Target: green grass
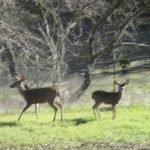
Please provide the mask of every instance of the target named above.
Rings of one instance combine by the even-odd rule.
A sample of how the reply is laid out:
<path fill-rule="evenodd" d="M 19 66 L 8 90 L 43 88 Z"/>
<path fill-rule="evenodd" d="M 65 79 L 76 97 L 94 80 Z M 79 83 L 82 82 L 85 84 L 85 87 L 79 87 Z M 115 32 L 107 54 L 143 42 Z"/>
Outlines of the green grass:
<path fill-rule="evenodd" d="M 59 122 L 59 114 L 58 114 L 56 123 L 51 123 L 53 113 L 51 109 L 45 108 L 41 108 L 39 115 L 39 121 L 36 121 L 35 114 L 31 111 L 26 112 L 23 116 L 21 121 L 18 123 L 16 120 L 20 112 L 13 111 L 8 113 L 2 112 L 0 114 L 0 148 L 13 148 L 18 149 L 22 146 L 23 147 L 38 147 L 38 145 L 47 144 L 51 147 L 58 149 L 60 148 L 84 145 L 88 143 L 92 143 L 101 142 L 110 144 L 113 143 L 118 143 L 125 144 L 123 143 L 142 144 L 150 144 L 150 116 L 149 114 L 150 106 L 146 106 L 134 105 L 126 107 L 120 106 L 118 104 L 117 113 L 117 120 L 111 120 L 112 114 L 111 112 L 101 112 L 101 120 L 95 120 L 90 106 L 73 106 L 69 108 L 65 108 L 64 115 L 64 122 Z"/>

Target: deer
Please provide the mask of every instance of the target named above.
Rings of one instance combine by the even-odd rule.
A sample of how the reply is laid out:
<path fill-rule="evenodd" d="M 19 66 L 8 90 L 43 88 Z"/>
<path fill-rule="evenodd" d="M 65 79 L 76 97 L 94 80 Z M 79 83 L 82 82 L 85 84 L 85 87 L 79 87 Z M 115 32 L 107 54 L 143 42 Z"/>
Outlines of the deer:
<path fill-rule="evenodd" d="M 54 110 L 54 114 L 53 121 L 54 123 L 56 118 L 58 108 L 57 107 L 61 108 L 60 109 L 61 116 L 60 117 L 62 122 L 63 120 L 62 104 L 54 99 L 58 96 L 60 97 L 60 95 L 57 89 L 53 87 L 49 87 L 39 88 L 29 89 L 26 87 L 25 86 L 24 82 L 26 79 L 23 75 L 20 77 L 15 78 L 17 79 L 11 86 L 10 84 L 10 88 L 18 88 L 19 92 L 24 98 L 25 102 L 26 100 L 26 105 L 22 111 L 18 119 L 18 121 L 20 120 L 23 114 L 32 104 L 43 103 L 47 102 Z"/>
<path fill-rule="evenodd" d="M 119 88 L 117 92 L 110 92 L 98 90 L 93 92 L 92 94 L 92 98 L 95 102 L 95 103 L 92 108 L 93 108 L 93 112 L 96 119 L 97 118 L 96 116 L 96 112 L 97 110 L 97 114 L 100 119 L 100 114 L 98 110 L 98 108 L 102 102 L 103 103 L 108 104 L 112 106 L 112 120 L 116 118 L 116 106 L 119 102 L 122 96 L 122 92 L 125 85 L 126 86 L 129 82 L 129 80 L 127 80 L 121 84 L 115 81 L 114 83 L 118 85 Z"/>

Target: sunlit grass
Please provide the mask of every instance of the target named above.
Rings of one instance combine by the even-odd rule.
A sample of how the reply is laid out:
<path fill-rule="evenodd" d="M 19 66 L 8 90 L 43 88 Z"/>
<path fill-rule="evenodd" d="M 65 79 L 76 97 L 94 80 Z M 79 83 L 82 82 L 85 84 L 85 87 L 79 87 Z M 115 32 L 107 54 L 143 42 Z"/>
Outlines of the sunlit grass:
<path fill-rule="evenodd" d="M 46 108 L 42 108 L 39 114 L 39 119 L 37 122 L 35 114 L 31 110 L 27 112 L 23 115 L 22 120 L 19 122 L 16 121 L 19 114 L 20 113 L 15 111 L 7 113 L 0 113 L 0 147 L 6 148 L 13 147 L 19 148 L 21 146 L 29 146 L 34 145 L 47 144 L 51 147 L 60 148 L 68 146 L 79 146 L 83 144 L 91 142 L 93 143 L 97 142 L 112 143 L 125 143 L 142 144 L 146 144 L 150 143 L 150 122 L 149 124 L 150 119 L 149 112 L 150 106 L 133 105 L 126 107 L 118 106 L 117 113 L 117 120 L 111 120 L 112 114 L 111 112 L 101 112 L 101 120 L 95 120 L 90 106 L 77 106 L 69 107 L 65 108 L 64 115 L 64 121 L 60 122 L 59 118 L 60 118 L 59 113 L 55 123 L 50 122 L 52 121 L 53 113 L 51 109 Z"/>

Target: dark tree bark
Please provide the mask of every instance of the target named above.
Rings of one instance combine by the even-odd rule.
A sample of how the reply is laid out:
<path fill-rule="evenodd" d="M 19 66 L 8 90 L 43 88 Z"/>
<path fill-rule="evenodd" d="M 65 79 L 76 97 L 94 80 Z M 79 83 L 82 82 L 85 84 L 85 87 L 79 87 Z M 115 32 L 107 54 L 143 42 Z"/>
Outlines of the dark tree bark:
<path fill-rule="evenodd" d="M 13 77 L 15 77 L 17 74 L 15 62 L 13 51 L 5 44 L 3 44 L 3 46 L 5 50 L 5 56 L 7 61 L 7 65 L 9 70 L 10 75 Z"/>
<path fill-rule="evenodd" d="M 84 77 L 84 81 L 80 88 L 74 93 L 71 95 L 71 101 L 75 102 L 75 100 L 78 100 L 85 92 L 88 88 L 91 82 L 89 71 L 88 69 L 87 71 L 85 71 Z"/>
<path fill-rule="evenodd" d="M 119 45 L 120 47 L 120 43 L 117 41 L 120 35 L 121 35 L 125 28 L 127 28 L 131 21 L 137 18 L 143 10 L 146 5 L 145 4 L 141 5 L 141 7 L 130 16 L 130 18 L 123 23 L 120 27 L 112 40 L 105 48 L 101 49 L 96 53 L 94 53 L 94 45 L 93 47 L 95 36 L 96 34 L 98 29 L 102 28 L 105 24 L 108 17 L 111 17 L 114 11 L 119 8 L 123 1 L 119 0 L 116 4 L 112 6 L 112 7 L 93 27 L 90 34 L 89 33 L 89 37 L 87 41 L 88 49 L 90 53 L 90 57 L 88 66 L 88 70 L 85 72 L 84 81 L 80 88 L 71 96 L 71 100 L 74 101 L 75 99 L 77 100 L 85 93 L 88 88 L 90 84 L 90 73 L 94 68 L 97 61 L 97 60 L 105 55 L 112 53 L 114 49 L 116 49 Z"/>

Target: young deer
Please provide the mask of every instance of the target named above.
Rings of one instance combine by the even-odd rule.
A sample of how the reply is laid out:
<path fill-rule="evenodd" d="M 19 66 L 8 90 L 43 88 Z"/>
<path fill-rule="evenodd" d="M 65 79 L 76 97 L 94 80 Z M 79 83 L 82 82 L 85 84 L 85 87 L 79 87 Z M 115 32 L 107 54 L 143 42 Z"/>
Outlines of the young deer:
<path fill-rule="evenodd" d="M 112 112 L 113 114 L 112 119 L 115 119 L 116 117 L 116 108 L 115 110 L 116 103 L 117 105 L 122 96 L 123 87 L 129 83 L 129 80 L 126 80 L 124 83 L 120 84 L 116 82 L 114 83 L 116 84 L 120 87 L 119 88 L 118 92 L 111 92 L 103 91 L 97 90 L 99 91 L 94 91 L 92 94 L 92 99 L 94 99 L 95 103 L 93 106 L 93 112 L 95 116 L 96 119 L 96 114 L 95 110 L 96 110 L 99 117 L 100 117 L 100 112 L 99 114 L 98 107 L 99 107 L 101 103 L 109 104 L 112 105 Z"/>
<path fill-rule="evenodd" d="M 27 103 L 19 117 L 18 120 L 19 121 L 24 112 L 33 104 L 42 103 L 48 102 L 50 106 L 54 109 L 54 115 L 53 122 L 54 122 L 56 117 L 57 111 L 57 107 L 54 105 L 56 105 L 60 108 L 61 114 L 61 120 L 63 120 L 63 118 L 62 105 L 57 101 L 55 101 L 56 96 L 59 96 L 59 94 L 57 90 L 53 88 L 49 87 L 41 88 L 29 89 L 25 89 L 24 86 L 25 77 L 23 76 L 21 76 L 21 78 L 13 83 L 10 87 L 13 88 L 17 87 L 18 88 L 20 93 L 24 98 L 26 102 Z"/>

